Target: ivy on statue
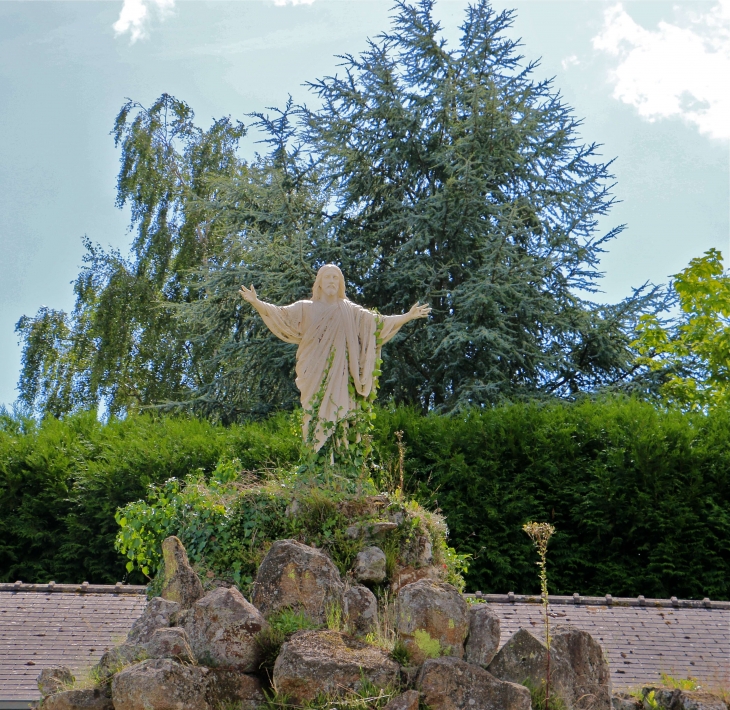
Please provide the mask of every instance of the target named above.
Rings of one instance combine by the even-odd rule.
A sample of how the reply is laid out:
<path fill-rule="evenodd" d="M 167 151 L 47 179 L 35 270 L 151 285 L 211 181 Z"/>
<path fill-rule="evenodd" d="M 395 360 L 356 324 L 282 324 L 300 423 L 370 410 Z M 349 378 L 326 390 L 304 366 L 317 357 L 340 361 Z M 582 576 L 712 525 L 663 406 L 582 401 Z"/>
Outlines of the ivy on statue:
<path fill-rule="evenodd" d="M 426 305 L 415 304 L 405 315 L 383 316 L 353 303 L 345 296 L 345 281 L 341 270 L 335 264 L 326 264 L 319 269 L 314 283 L 311 300 L 301 300 L 287 306 L 280 307 L 259 300 L 253 287 L 242 286 L 239 292 L 258 312 L 270 330 L 280 339 L 297 345 L 296 384 L 300 392 L 303 411 L 303 438 L 310 452 L 311 463 L 336 463 L 361 468 L 366 457 L 373 414 L 372 405 L 376 395 L 381 362 L 380 347 L 395 336 L 402 326 L 412 320 L 427 317 L 431 309 Z"/>

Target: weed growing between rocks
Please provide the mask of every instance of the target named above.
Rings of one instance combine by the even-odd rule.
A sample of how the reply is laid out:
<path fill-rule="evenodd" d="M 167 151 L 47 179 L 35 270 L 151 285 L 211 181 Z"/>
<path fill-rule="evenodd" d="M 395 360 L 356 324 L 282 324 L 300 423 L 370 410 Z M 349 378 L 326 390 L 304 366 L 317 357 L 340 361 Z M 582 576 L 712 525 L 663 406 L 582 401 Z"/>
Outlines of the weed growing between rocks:
<path fill-rule="evenodd" d="M 258 635 L 256 640 L 262 650 L 262 657 L 259 666 L 259 670 L 263 671 L 270 677 L 274 664 L 284 642 L 296 632 L 302 630 L 308 630 L 320 628 L 320 626 L 311 621 L 309 617 L 302 611 L 297 611 L 286 609 L 271 615 L 268 619 L 269 627 Z"/>
<path fill-rule="evenodd" d="M 545 683 L 536 684 L 528 680 L 521 682 L 530 692 L 532 710 L 567 710 L 566 704 L 560 696 L 555 694 L 548 694 L 548 689 Z"/>
<path fill-rule="evenodd" d="M 548 584 L 546 563 L 547 555 L 547 547 L 550 539 L 555 532 L 555 528 L 548 523 L 527 522 L 523 527 L 523 531 L 531 538 L 540 558 L 537 563 L 539 570 L 547 652 L 546 657 L 546 670 L 545 681 L 541 688 L 530 692 L 533 696 L 533 709 L 540 710 L 563 710 L 559 700 L 551 699 L 551 640 L 548 607 L 549 609 Z M 539 697 L 535 695 L 538 691 L 542 694 L 540 704 L 535 704 Z"/>
<path fill-rule="evenodd" d="M 358 690 L 354 691 L 350 690 L 343 694 L 320 694 L 313 700 L 294 704 L 287 695 L 278 693 L 275 689 L 265 692 L 266 701 L 263 707 L 267 710 L 379 710 L 385 706 L 391 698 L 399 694 L 399 689 L 394 687 L 379 688 L 363 676 Z"/>

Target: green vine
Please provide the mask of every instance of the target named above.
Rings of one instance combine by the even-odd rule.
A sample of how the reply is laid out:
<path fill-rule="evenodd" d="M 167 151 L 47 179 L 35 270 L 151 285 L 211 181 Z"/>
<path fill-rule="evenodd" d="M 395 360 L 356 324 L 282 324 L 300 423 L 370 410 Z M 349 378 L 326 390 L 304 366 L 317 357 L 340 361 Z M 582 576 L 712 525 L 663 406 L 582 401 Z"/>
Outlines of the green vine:
<path fill-rule="evenodd" d="M 371 390 L 366 398 L 357 393 L 352 377 L 348 373 L 348 392 L 354 404 L 353 409 L 342 417 L 338 416 L 334 422 L 320 418 L 319 413 L 324 397 L 334 356 L 334 349 L 329 355 L 320 387 L 311 400 L 310 408 L 304 411 L 310 417 L 305 444 L 307 449 L 300 471 L 314 473 L 329 479 L 340 476 L 350 479 L 360 480 L 368 477 L 368 467 L 372 454 L 372 443 L 373 423 L 375 418 L 374 405 L 381 373 L 382 359 L 378 356 L 372 373 L 373 383 Z M 381 336 L 383 325 L 383 319 L 376 314 L 375 343 L 379 355 L 382 344 Z M 318 425 L 328 438 L 318 452 L 313 445 Z"/>

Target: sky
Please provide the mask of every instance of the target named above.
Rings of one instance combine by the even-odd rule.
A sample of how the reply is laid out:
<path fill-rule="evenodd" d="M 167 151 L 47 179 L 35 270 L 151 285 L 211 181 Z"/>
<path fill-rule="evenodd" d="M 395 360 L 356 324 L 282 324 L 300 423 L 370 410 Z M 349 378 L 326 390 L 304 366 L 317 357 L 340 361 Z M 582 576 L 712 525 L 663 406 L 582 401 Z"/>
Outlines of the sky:
<path fill-rule="evenodd" d="M 32 315 L 42 306 L 71 310 L 74 298 L 71 285 L 81 265 L 84 238 L 126 252 L 131 241 L 128 212 L 115 206 L 119 154 L 110 135 L 114 118 L 127 97 L 148 105 L 164 91 L 188 102 L 202 126 L 226 114 L 248 123 L 247 113 L 285 104 L 287 97 L 313 105 L 304 82 L 337 72 L 338 54 L 362 52 L 369 38 L 388 29 L 392 2 L 377 0 L 0 0 L 0 404 L 15 401 L 21 351 L 13 326 L 22 315 Z M 616 302 L 645 282 L 663 283 L 710 247 L 730 251 L 730 0 L 616 2 L 612 0 L 494 0 L 495 9 L 516 9 L 512 35 L 522 40 L 526 60 L 542 60 L 534 77 L 550 79 L 582 120 L 582 140 L 601 144 L 603 157 L 614 160 L 616 206 L 600 225 L 604 231 L 623 223 L 627 229 L 610 245 L 602 261 L 601 301 Z M 466 0 L 437 0 L 435 13 L 451 46 L 456 44 Z M 250 141 L 243 149 L 251 155 L 258 147 Z"/>

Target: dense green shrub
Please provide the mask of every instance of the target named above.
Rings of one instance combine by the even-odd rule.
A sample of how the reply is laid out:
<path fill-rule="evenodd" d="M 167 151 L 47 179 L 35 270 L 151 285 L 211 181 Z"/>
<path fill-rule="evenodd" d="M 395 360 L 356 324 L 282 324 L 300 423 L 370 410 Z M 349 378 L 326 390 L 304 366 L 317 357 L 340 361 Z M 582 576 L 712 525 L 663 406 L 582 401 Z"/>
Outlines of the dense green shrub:
<path fill-rule="evenodd" d="M 141 574 L 127 575 L 124 558 L 113 548 L 118 529 L 114 516 L 117 508 L 145 496 L 149 485 L 174 477 L 181 479 L 200 468 L 204 474 L 212 471 L 220 460 L 238 458 L 244 468 L 276 467 L 297 460 L 299 453 L 295 422 L 281 414 L 261 424 L 224 428 L 193 419 L 134 416 L 101 425 L 93 415 L 73 415 L 61 421 L 49 417 L 37 426 L 32 421 L 19 422 L 8 417 L 0 419 L 0 581 L 61 582 L 74 583 L 86 580 L 97 583 L 111 583 L 124 579 L 139 583 L 145 581 Z"/>
<path fill-rule="evenodd" d="M 593 402 L 512 405 L 451 417 L 422 417 L 411 411 L 381 412 L 377 423 L 381 452 L 388 446 L 395 457 L 395 446 L 389 442 L 391 431 L 402 429 L 408 446 L 407 467 L 411 489 L 418 489 L 422 502 L 430 502 L 444 511 L 456 550 L 474 555 L 467 578 L 468 587 L 486 592 L 537 592 L 539 588 L 534 550 L 520 526 L 528 520 L 548 521 L 558 529 L 550 544 L 548 564 L 551 593 L 629 596 L 730 598 L 730 411 L 717 411 L 708 416 L 657 410 L 648 404 L 626 399 Z"/>
<path fill-rule="evenodd" d="M 293 539 L 326 551 L 343 577 L 350 571 L 358 553 L 373 542 L 366 530 L 375 523 L 397 522 L 397 528 L 377 534 L 377 543 L 386 555 L 386 586 L 408 570 L 423 566 L 421 554 L 428 549 L 443 578 L 460 589 L 464 588 L 463 572 L 469 562 L 446 544 L 447 528 L 443 517 L 425 509 L 397 491 L 380 495 L 368 473 L 352 476 L 352 470 L 328 467 L 319 475 L 304 466 L 256 475 L 242 473 L 238 460 L 221 463 L 207 478 L 199 473 L 189 475 L 182 481 L 171 477 L 161 486 L 150 486 L 145 500 L 135 501 L 118 510 L 116 517 L 120 530 L 114 546 L 128 558 L 127 570 L 138 568 L 147 576 L 156 575 L 149 590 L 154 595 L 161 585 L 164 572 L 161 551 L 163 540 L 170 535 L 178 536 L 186 549 L 191 563 L 205 584 L 216 585 L 216 580 L 233 581 L 245 594 L 249 592 L 260 564 L 274 540 Z"/>
<path fill-rule="evenodd" d="M 452 416 L 424 416 L 407 409 L 377 412 L 375 445 L 381 456 L 380 484 L 395 467 L 397 452 L 393 431 L 403 430 L 406 444 L 406 487 L 424 503 L 440 508 L 447 518 L 452 544 L 459 553 L 474 555 L 467 577 L 468 588 L 489 592 L 537 592 L 536 555 L 520 527 L 528 520 L 544 520 L 556 526 L 548 561 L 551 593 L 563 593 L 730 598 L 730 412 L 718 410 L 707 416 L 660 410 L 635 400 L 605 400 L 574 403 L 517 404 Z M 148 484 L 215 470 L 216 463 L 238 457 L 246 470 L 289 465 L 299 457 L 296 422 L 281 415 L 262 423 L 226 428 L 192 420 L 139 416 L 101 426 L 91 415 L 44 421 L 38 427 L 6 418 L 0 431 L 0 580 L 112 582 L 125 577 L 125 559 L 112 548 L 118 527 L 113 517 L 117 507 L 146 496 Z"/>

